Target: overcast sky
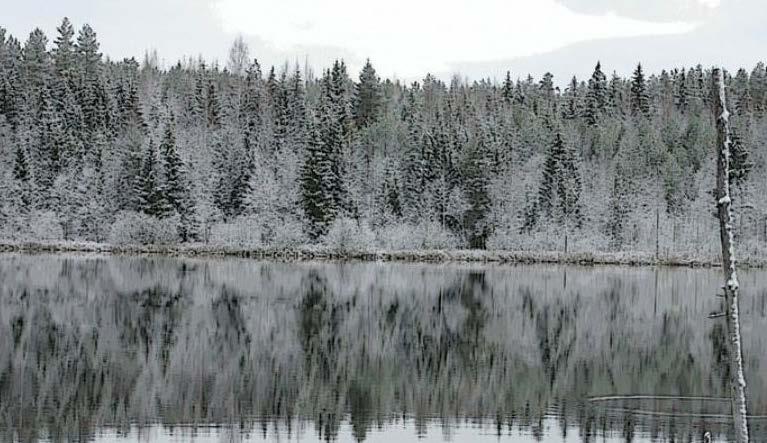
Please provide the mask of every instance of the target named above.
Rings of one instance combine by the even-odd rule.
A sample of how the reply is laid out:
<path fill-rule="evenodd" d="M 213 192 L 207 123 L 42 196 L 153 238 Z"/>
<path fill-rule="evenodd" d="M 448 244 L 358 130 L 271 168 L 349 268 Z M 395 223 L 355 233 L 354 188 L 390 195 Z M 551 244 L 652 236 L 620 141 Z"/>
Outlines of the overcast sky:
<path fill-rule="evenodd" d="M 760 0 L 487 0 L 458 1 L 432 0 L 395 0 L 368 2 L 357 0 L 58 0 L 25 0 L 4 5 L 0 24 L 23 41 L 35 26 L 41 27 L 53 40 L 56 26 L 65 15 L 78 26 L 89 22 L 98 33 L 103 52 L 113 58 L 142 55 L 147 49 L 157 49 L 166 65 L 184 56 L 198 56 L 224 63 L 230 42 L 241 33 L 249 44 L 252 55 L 264 64 L 309 63 L 316 70 L 328 65 L 333 58 L 344 58 L 354 72 L 369 56 L 382 76 L 415 79 L 430 71 L 444 77 L 457 73 L 471 77 L 501 77 L 508 68 L 518 77 L 552 71 L 560 83 L 566 83 L 571 75 L 586 76 L 599 58 L 608 71 L 615 70 L 625 74 L 640 60 L 652 70 L 681 65 L 723 63 L 729 66 L 752 65 L 758 61 L 767 43 L 767 33 L 764 29 L 767 9 Z"/>

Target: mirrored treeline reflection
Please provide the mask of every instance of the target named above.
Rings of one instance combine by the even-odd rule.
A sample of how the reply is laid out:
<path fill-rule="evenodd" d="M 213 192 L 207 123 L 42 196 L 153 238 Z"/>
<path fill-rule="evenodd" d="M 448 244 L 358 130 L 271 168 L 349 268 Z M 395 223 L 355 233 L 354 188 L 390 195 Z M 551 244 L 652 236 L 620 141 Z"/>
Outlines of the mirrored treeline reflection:
<path fill-rule="evenodd" d="M 134 439 L 139 435 L 204 435 L 213 431 L 224 440 L 301 437 L 305 440 L 376 440 L 387 430 L 409 438 L 487 435 L 545 441 L 666 440 L 698 441 L 704 429 L 723 442 L 731 436 L 730 402 L 715 399 L 729 396 L 723 323 L 705 317 L 719 306 L 720 270 L 599 267 L 442 265 L 387 263 L 277 263 L 236 260 L 85 256 L 0 255 L 0 437 L 5 441 L 89 441 L 107 433 Z M 744 352 L 750 415 L 767 416 L 767 271 L 745 271 L 741 277 Z M 753 440 L 767 440 L 767 419 L 751 419 Z M 674 398 L 622 397 L 626 395 L 669 396 Z"/>

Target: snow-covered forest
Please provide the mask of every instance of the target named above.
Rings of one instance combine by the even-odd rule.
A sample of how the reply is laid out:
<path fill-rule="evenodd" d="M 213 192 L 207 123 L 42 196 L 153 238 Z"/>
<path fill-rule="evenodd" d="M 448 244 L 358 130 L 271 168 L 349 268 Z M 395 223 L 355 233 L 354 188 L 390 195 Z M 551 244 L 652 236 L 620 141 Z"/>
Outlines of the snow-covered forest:
<path fill-rule="evenodd" d="M 65 18 L 52 39 L 37 29 L 21 40 L 0 29 L 0 237 L 5 241 L 88 241 L 118 243 L 204 243 L 238 247 L 279 248 L 316 244 L 356 248 L 410 249 L 465 248 L 522 250 L 639 251 L 672 254 L 718 254 L 718 225 L 713 213 L 715 123 L 710 108 L 711 71 L 700 66 L 645 73 L 639 64 L 631 77 L 622 78 L 597 62 L 591 78 L 558 81 L 548 74 L 539 79 L 511 71 L 505 79 L 469 81 L 456 76 L 448 84 L 429 74 L 416 83 L 379 78 L 371 61 L 357 74 L 339 60 L 322 72 L 291 64 L 276 67 L 260 66 L 242 39 L 236 39 L 224 64 L 188 59 L 162 69 L 155 54 L 118 61 L 102 56 L 96 32 L 86 24 L 78 30 Z M 726 74 L 733 116 L 736 229 L 744 256 L 767 251 L 767 190 L 764 139 L 767 134 L 767 71 L 762 64 Z"/>

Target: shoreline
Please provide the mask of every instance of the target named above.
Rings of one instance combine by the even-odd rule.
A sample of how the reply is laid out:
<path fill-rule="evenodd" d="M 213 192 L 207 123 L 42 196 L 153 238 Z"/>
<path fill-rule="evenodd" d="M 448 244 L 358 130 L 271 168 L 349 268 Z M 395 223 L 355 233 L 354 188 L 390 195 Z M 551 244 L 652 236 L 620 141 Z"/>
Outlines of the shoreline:
<path fill-rule="evenodd" d="M 533 264 L 610 265 L 684 267 L 721 267 L 721 261 L 703 257 L 693 257 L 682 254 L 663 256 L 656 260 L 653 254 L 642 252 L 581 252 L 565 253 L 554 251 L 451 250 L 386 250 L 342 251 L 320 246 L 306 246 L 295 248 L 251 248 L 216 246 L 201 244 L 175 245 L 115 245 L 104 243 L 80 242 L 0 242 L 0 253 L 91 253 L 111 255 L 156 255 L 190 257 L 234 257 L 254 259 L 285 261 L 309 261 L 313 260 L 348 261 L 420 262 L 429 263 L 455 262 L 464 263 Z M 740 267 L 747 268 L 767 268 L 767 259 L 746 258 L 738 262 Z"/>

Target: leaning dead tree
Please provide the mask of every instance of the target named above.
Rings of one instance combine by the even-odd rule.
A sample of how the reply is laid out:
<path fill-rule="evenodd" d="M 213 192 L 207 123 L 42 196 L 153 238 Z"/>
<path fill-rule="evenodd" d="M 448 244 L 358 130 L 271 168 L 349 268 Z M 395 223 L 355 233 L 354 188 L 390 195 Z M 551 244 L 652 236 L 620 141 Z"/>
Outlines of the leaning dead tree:
<path fill-rule="evenodd" d="M 716 68 L 713 70 L 714 94 L 714 109 L 717 122 L 717 187 L 716 194 L 722 251 L 722 265 L 725 277 L 724 296 L 724 312 L 727 326 L 731 389 L 734 423 L 737 442 L 749 442 L 746 408 L 746 384 L 743 369 L 739 313 L 739 285 L 736 267 L 730 188 L 731 136 L 730 117 L 726 104 L 726 96 L 723 70 Z"/>

